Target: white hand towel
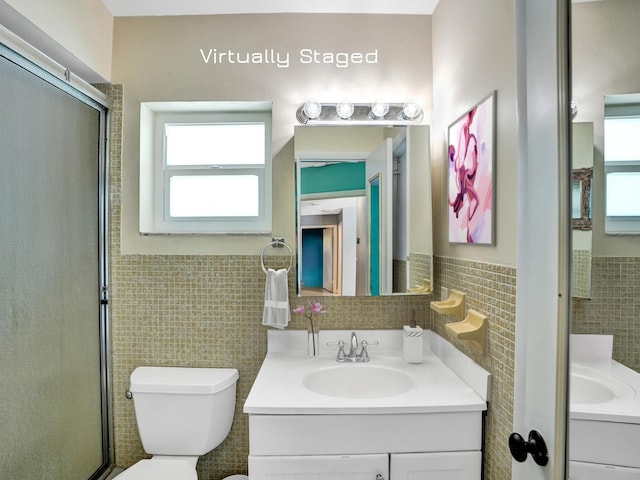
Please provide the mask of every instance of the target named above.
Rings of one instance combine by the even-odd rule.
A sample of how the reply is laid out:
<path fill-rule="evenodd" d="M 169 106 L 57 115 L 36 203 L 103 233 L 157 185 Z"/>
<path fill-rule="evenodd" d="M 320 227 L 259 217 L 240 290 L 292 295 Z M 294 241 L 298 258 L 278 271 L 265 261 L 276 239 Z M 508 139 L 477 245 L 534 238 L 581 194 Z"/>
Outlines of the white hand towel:
<path fill-rule="evenodd" d="M 287 269 L 282 269 L 278 270 L 268 269 L 266 276 L 265 299 L 262 324 L 268 326 L 280 329 L 287 327 L 290 317 L 290 311 L 288 299 L 288 284 Z"/>

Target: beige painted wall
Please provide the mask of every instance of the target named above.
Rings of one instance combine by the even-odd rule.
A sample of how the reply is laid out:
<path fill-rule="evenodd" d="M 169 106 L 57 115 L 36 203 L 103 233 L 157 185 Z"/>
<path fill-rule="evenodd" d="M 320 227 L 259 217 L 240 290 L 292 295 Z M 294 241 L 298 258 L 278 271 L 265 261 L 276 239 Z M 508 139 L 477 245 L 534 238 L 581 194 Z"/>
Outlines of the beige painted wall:
<path fill-rule="evenodd" d="M 492 373 L 492 397 L 487 414 L 485 478 L 493 480 L 511 479 L 511 461 L 506 440 L 513 428 L 515 311 L 516 303 L 517 195 L 518 159 L 516 113 L 516 92 L 515 12 L 513 0 L 447 0 L 440 2 L 433 16 L 433 106 L 431 130 L 434 237 L 434 277 L 436 298 L 441 294 L 441 287 L 465 291 L 467 308 L 472 308 L 488 316 L 489 330 L 486 355 L 476 355 L 466 343 L 449 338 L 455 345 Z M 494 188 L 496 233 L 495 246 L 450 245 L 448 241 L 447 170 L 447 134 L 448 126 L 493 91 L 497 91 L 495 166 L 495 183 Z M 432 329 L 447 336 L 444 325 L 453 319 L 432 312 Z"/>
<path fill-rule="evenodd" d="M 141 237 L 138 233 L 138 189 L 139 101 L 199 100 L 273 100 L 274 211 L 273 234 L 292 241 L 294 236 L 293 128 L 296 108 L 306 100 L 335 101 L 347 98 L 360 103 L 382 98 L 398 101 L 413 99 L 420 103 L 427 114 L 424 123 L 430 123 L 431 99 L 431 16 L 420 16 L 272 14 L 176 17 L 116 18 L 114 36 L 113 82 L 125 85 L 122 205 L 122 253 L 229 254 L 256 254 L 268 238 L 256 236 L 174 238 L 158 236 Z M 278 68 L 275 64 L 250 65 L 205 62 L 200 48 L 207 57 L 209 50 L 247 52 L 273 52 L 290 55 L 289 67 Z M 344 68 L 323 64 L 302 64 L 299 60 L 300 49 L 316 49 L 322 52 L 378 52 L 378 63 L 354 65 Z"/>
<path fill-rule="evenodd" d="M 578 113 L 574 122 L 594 122 L 594 179 L 592 184 L 593 204 L 593 256 L 639 256 L 638 237 L 604 236 L 604 179 L 603 160 L 604 138 L 604 95 L 640 92 L 640 58 L 637 54 L 637 46 L 640 42 L 640 32 L 637 27 L 640 22 L 640 6 L 636 0 L 617 0 L 613 2 L 591 2 L 572 5 L 572 79 L 573 97 L 578 105 Z"/>
<path fill-rule="evenodd" d="M 113 26 L 113 17 L 100 0 L 0 0 L 0 9 L 3 14 L 2 23 L 36 47 L 89 82 L 109 81 L 111 77 Z"/>
<path fill-rule="evenodd" d="M 515 76 L 516 72 L 514 2 L 510 0 L 448 0 L 439 4 L 433 16 L 433 84 L 432 147 L 434 219 L 434 255 L 470 259 L 512 266 L 516 264 L 517 184 L 517 150 L 515 96 Z M 496 232 L 495 246 L 478 246 L 452 245 L 448 244 L 447 219 L 446 147 L 448 126 L 494 90 L 497 91 L 497 136 L 494 191 Z"/>

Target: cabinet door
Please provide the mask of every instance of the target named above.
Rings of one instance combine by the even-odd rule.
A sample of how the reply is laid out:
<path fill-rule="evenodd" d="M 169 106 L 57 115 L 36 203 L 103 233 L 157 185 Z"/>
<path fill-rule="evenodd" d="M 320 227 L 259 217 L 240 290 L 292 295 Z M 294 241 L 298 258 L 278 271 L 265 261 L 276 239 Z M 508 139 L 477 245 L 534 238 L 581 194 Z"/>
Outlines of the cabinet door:
<path fill-rule="evenodd" d="M 390 480 L 481 480 L 481 451 L 471 451 L 469 452 L 447 452 L 404 454 L 392 454 L 390 460 Z"/>
<path fill-rule="evenodd" d="M 387 454 L 376 454 L 374 455 L 335 455 L 301 456 L 249 456 L 249 477 L 253 480 L 388 480 L 389 459 Z"/>

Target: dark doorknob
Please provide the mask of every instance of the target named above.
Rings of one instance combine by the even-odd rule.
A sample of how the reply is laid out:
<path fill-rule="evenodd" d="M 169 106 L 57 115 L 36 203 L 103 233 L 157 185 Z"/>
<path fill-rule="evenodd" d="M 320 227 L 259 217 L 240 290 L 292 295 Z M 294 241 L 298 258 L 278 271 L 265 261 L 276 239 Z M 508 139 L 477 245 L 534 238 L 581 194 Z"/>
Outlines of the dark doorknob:
<path fill-rule="evenodd" d="M 527 459 L 527 455 L 530 453 L 537 465 L 544 466 L 548 464 L 548 453 L 545 441 L 540 433 L 534 430 L 529 433 L 528 442 L 518 433 L 512 433 L 509 437 L 509 448 L 514 459 L 519 462 L 523 462 Z"/>

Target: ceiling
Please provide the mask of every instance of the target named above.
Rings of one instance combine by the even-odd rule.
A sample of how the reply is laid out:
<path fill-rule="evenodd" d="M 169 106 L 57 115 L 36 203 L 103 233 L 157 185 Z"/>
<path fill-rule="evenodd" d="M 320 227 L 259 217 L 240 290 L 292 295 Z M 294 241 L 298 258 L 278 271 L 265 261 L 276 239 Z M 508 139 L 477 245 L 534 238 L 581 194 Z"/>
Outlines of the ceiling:
<path fill-rule="evenodd" d="M 428 15 L 432 14 L 439 0 L 284 0 L 102 0 L 103 3 L 114 16 L 148 16 L 181 15 L 236 14 L 265 13 L 355 13 L 378 14 L 405 14 Z"/>

